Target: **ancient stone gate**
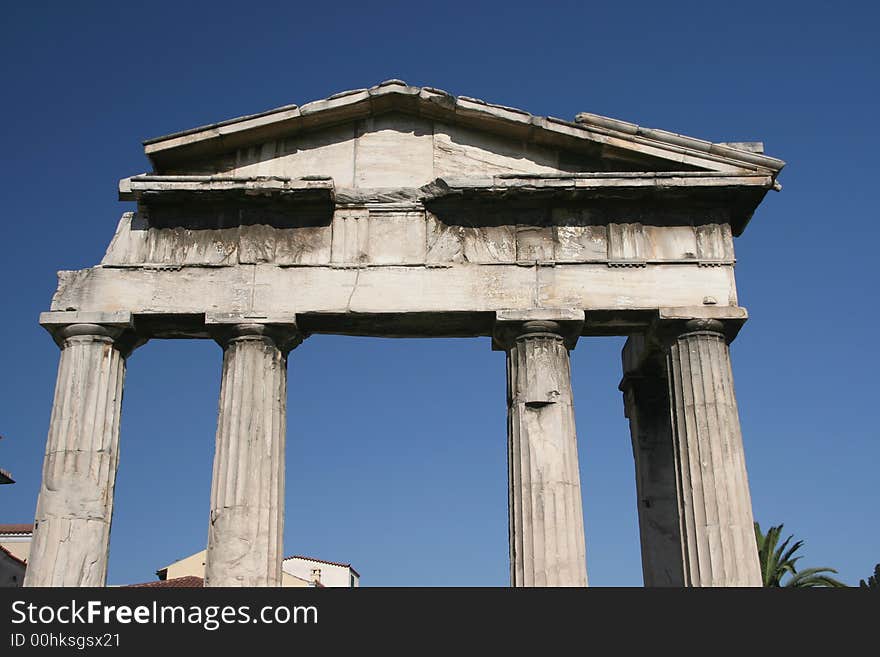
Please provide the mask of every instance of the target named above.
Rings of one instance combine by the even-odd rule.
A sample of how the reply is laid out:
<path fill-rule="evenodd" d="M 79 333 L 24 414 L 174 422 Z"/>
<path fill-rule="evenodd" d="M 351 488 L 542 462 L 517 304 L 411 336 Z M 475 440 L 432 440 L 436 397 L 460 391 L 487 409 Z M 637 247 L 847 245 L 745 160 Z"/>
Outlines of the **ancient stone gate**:
<path fill-rule="evenodd" d="M 144 148 L 155 170 L 120 181 L 120 200 L 137 201 L 137 211 L 124 213 L 101 264 L 86 270 L 60 272 L 57 292 L 40 320 L 62 349 L 26 586 L 100 586 L 105 584 L 126 356 L 150 338 L 212 338 L 223 347 L 222 382 L 212 488 L 205 585 L 270 586 L 279 584 L 283 526 L 287 354 L 311 333 L 383 336 L 491 336 L 493 348 L 507 351 L 511 584 L 515 586 L 584 586 L 588 582 L 568 353 L 582 336 L 625 335 L 622 389 L 635 458 L 645 585 L 761 585 L 749 493 L 728 346 L 748 315 L 737 303 L 733 245 L 784 164 L 752 143 L 716 144 L 586 113 L 570 123 L 394 80 L 300 106 L 289 106 L 147 141 Z"/>

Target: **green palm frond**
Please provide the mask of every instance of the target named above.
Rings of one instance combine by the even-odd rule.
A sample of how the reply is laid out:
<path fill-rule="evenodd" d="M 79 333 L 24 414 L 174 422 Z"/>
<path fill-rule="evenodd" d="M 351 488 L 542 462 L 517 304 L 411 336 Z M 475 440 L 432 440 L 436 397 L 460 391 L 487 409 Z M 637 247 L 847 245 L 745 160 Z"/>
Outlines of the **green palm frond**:
<path fill-rule="evenodd" d="M 837 574 L 837 571 L 831 568 L 808 568 L 797 573 L 783 586 L 788 587 L 822 587 L 843 588 L 848 586 L 833 577 L 822 573 L 830 573 Z"/>
<path fill-rule="evenodd" d="M 755 522 L 754 526 L 760 566 L 761 566 L 763 587 L 843 587 L 847 585 L 825 573 L 837 574 L 836 570 L 825 567 L 804 569 L 798 572 L 797 563 L 802 556 L 795 556 L 805 543 L 802 539 L 791 543 L 794 536 L 790 535 L 780 544 L 779 542 L 784 524 L 768 528 L 766 535 L 762 532 L 759 523 Z M 784 584 L 783 580 L 786 576 L 790 577 Z"/>
<path fill-rule="evenodd" d="M 793 566 L 800 557 L 791 558 L 803 545 L 804 541 L 800 540 L 795 542 L 789 550 L 777 560 L 780 563 L 787 564 L 789 563 Z M 792 537 L 790 536 L 783 545 L 778 549 L 780 554 L 785 547 L 785 546 Z"/>

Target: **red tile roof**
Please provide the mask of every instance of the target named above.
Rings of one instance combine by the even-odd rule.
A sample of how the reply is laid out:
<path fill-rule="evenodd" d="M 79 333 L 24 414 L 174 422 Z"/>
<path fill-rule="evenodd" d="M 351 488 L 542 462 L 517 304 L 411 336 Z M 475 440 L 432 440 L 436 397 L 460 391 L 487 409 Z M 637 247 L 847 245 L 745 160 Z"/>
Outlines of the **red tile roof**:
<path fill-rule="evenodd" d="M 293 555 L 284 558 L 284 560 L 293 559 L 300 559 L 342 567 L 351 569 L 352 572 L 358 577 L 360 577 L 359 573 L 352 567 L 350 563 L 342 563 L 325 560 L 302 555 Z"/>
<path fill-rule="evenodd" d="M 28 534 L 33 532 L 33 524 L 0 524 L 0 534 Z"/>
<path fill-rule="evenodd" d="M 1 545 L 0 546 L 0 552 L 6 555 L 13 560 L 21 564 L 22 565 L 26 566 L 27 564 L 26 560 L 21 559 L 15 555 L 10 551 Z"/>
<path fill-rule="evenodd" d="M 124 585 L 123 588 L 199 588 L 204 586 L 204 582 L 203 578 L 195 576 L 184 576 L 182 577 L 136 584 Z"/>

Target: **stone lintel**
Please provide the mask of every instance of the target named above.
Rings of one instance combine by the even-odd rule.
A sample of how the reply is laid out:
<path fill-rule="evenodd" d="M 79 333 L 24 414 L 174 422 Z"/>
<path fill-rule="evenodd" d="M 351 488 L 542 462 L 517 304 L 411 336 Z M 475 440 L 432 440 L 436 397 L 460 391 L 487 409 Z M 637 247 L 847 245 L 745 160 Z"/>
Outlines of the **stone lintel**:
<path fill-rule="evenodd" d="M 379 315 L 487 313 L 492 321 L 497 310 L 545 308 L 576 308 L 588 311 L 587 324 L 606 335 L 620 325 L 626 328 L 617 334 L 626 335 L 643 330 L 659 307 L 699 306 L 714 299 L 718 306 L 727 306 L 736 295 L 732 266 L 706 267 L 676 264 L 621 268 L 610 267 L 604 262 L 523 267 L 514 263 L 460 264 L 450 267 L 424 266 L 281 266 L 265 264 L 214 267 L 166 265 L 126 267 L 101 266 L 75 271 L 62 271 L 50 310 L 130 311 L 138 315 L 203 315 L 207 312 L 295 314 L 300 317 L 333 314 L 339 317 L 368 314 Z M 180 295 L 181 286 L 189 291 Z"/>
<path fill-rule="evenodd" d="M 522 334 L 536 331 L 544 327 L 545 332 L 557 333 L 563 337 L 566 346 L 569 350 L 574 349 L 585 322 L 585 312 L 579 309 L 553 308 L 540 308 L 524 310 L 506 310 L 496 311 L 492 345 L 492 350 L 507 350 L 515 339 Z"/>
<path fill-rule="evenodd" d="M 49 311 L 40 313 L 39 323 L 50 331 L 57 327 L 73 324 L 94 324 L 126 328 L 133 328 L 132 313 L 124 311 Z"/>
<path fill-rule="evenodd" d="M 218 325 L 243 324 L 260 324 L 286 326 L 297 327 L 297 320 L 295 314 L 270 314 L 248 313 L 223 313 L 209 312 L 205 314 L 205 326 Z"/>

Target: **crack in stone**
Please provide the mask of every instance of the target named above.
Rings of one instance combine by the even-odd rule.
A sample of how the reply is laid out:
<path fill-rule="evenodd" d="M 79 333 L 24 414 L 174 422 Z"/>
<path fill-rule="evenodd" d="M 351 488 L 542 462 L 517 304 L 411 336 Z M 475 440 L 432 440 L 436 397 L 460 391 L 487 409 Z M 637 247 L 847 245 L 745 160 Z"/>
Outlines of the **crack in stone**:
<path fill-rule="evenodd" d="M 351 304 L 353 297 L 357 290 L 359 282 L 359 278 L 361 270 L 361 266 L 356 269 L 356 275 L 355 280 L 346 305 L 346 310 L 350 312 L 351 310 Z"/>

